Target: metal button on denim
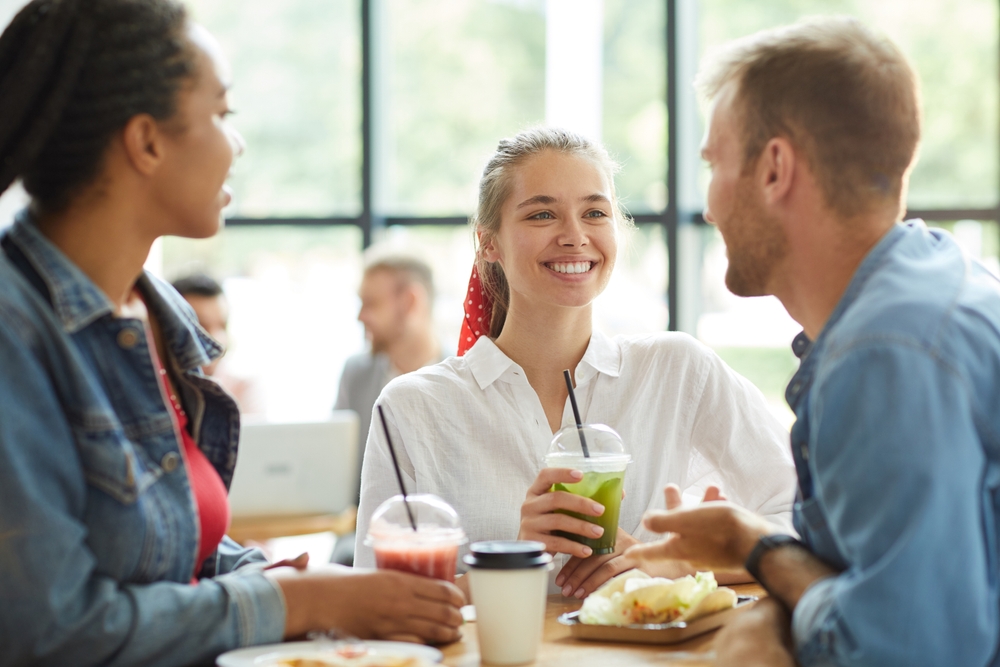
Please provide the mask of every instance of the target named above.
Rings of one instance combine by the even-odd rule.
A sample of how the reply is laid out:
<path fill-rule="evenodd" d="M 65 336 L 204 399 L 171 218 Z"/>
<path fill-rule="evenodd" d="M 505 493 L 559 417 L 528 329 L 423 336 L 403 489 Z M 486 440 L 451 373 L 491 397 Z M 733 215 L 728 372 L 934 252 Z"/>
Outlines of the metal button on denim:
<path fill-rule="evenodd" d="M 126 328 L 119 332 L 117 339 L 119 346 L 125 349 L 130 349 L 135 346 L 139 339 L 139 333 L 133 328 Z"/>
<path fill-rule="evenodd" d="M 161 462 L 161 466 L 164 471 L 168 473 L 173 472 L 178 466 L 180 462 L 180 457 L 178 453 L 174 452 L 169 452 L 162 457 Z"/>

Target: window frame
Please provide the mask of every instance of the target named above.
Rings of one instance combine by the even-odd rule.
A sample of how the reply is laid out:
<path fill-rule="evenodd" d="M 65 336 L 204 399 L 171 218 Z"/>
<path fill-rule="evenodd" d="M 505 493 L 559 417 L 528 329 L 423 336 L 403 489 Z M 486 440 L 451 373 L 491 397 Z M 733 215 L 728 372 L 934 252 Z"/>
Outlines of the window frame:
<path fill-rule="evenodd" d="M 663 228 L 668 263 L 666 297 L 668 309 L 668 331 L 692 331 L 697 322 L 685 322 L 681 315 L 686 299 L 697 299 L 698 285 L 684 285 L 680 277 L 679 236 L 686 226 L 705 226 L 696 187 L 699 165 L 698 150 L 692 144 L 700 133 L 697 124 L 697 104 L 693 87 L 678 83 L 692 80 L 697 64 L 697 0 L 665 0 L 666 106 L 667 110 L 666 171 L 663 176 L 667 194 L 666 206 L 662 212 L 633 215 L 635 222 L 660 224 Z M 230 227 L 271 225 L 286 226 L 319 226 L 348 225 L 360 227 L 362 234 L 362 251 L 371 246 L 385 228 L 395 226 L 433 225 L 452 226 L 469 224 L 465 216 L 380 216 L 373 208 L 373 185 L 374 178 L 373 149 L 379 129 L 374 121 L 377 101 L 372 97 L 378 64 L 374 52 L 379 0 L 360 0 L 361 22 L 361 93 L 362 115 L 360 132 L 362 141 L 361 178 L 361 212 L 356 216 L 304 218 L 266 217 L 255 218 L 235 217 L 226 220 Z M 928 222 L 944 222 L 965 219 L 993 222 L 992 233 L 1000 235 L 1000 200 L 996 207 L 986 208 L 908 209 L 905 218 L 921 218 Z M 1000 47 L 996 55 L 1000 62 Z"/>

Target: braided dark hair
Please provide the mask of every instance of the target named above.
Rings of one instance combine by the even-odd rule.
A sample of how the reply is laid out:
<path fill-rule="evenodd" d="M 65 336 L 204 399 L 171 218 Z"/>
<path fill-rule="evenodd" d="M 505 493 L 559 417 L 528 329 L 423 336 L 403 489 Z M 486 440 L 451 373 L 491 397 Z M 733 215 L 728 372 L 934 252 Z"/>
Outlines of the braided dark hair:
<path fill-rule="evenodd" d="M 61 210 L 80 188 L 94 181 L 100 170 L 103 156 L 112 136 L 137 114 L 146 113 L 161 121 L 175 114 L 177 93 L 185 79 L 194 73 L 193 55 L 185 39 L 186 10 L 177 0 L 32 0 L 16 16 L 0 37 L 0 194 L 18 178 L 43 212 Z"/>

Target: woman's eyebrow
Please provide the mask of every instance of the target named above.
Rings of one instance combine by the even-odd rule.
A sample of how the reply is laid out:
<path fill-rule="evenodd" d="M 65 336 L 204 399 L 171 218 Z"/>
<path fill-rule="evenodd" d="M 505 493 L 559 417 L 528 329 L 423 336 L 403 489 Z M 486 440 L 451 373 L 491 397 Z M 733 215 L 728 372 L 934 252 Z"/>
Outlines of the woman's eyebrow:
<path fill-rule="evenodd" d="M 537 204 L 542 204 L 547 205 L 555 203 L 558 199 L 547 195 L 536 195 L 518 204 L 517 209 Z"/>

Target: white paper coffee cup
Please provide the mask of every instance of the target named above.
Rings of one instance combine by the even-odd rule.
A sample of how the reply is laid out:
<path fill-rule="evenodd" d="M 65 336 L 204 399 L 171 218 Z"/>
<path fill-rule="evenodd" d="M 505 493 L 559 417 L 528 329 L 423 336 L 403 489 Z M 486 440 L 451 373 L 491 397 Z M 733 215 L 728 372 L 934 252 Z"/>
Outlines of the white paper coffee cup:
<path fill-rule="evenodd" d="M 548 579 L 548 574 L 552 567 L 552 557 L 545 552 L 544 543 L 528 541 L 492 541 L 474 543 L 463 560 L 469 567 L 470 587 L 475 608 L 480 654 L 483 663 L 498 665 L 512 665 L 528 663 L 535 659 L 543 631 Z"/>

